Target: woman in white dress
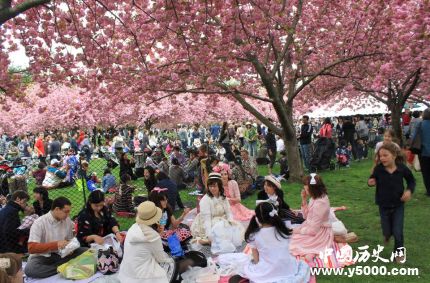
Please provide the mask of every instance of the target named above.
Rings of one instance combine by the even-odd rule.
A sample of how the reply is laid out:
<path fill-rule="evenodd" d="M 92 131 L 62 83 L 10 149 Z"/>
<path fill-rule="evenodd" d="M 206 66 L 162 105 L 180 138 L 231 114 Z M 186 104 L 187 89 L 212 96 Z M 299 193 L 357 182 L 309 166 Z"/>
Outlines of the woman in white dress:
<path fill-rule="evenodd" d="M 208 190 L 206 194 L 201 200 L 199 204 L 200 208 L 200 212 L 196 217 L 191 227 L 191 231 L 195 242 L 204 245 L 210 244 L 212 253 L 234 252 L 235 248 L 242 245 L 243 237 L 243 226 L 238 222 L 234 221 L 231 212 L 229 202 L 225 196 L 220 173 L 210 173 L 208 179 Z"/>

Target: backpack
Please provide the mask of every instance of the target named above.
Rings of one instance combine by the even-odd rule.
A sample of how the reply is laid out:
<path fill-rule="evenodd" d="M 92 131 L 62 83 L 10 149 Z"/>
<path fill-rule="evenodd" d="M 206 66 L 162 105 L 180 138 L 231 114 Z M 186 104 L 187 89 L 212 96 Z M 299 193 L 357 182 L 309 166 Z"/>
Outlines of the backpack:
<path fill-rule="evenodd" d="M 342 164 L 346 164 L 348 161 L 348 157 L 344 154 L 341 154 L 337 155 L 337 161 Z"/>
<path fill-rule="evenodd" d="M 115 252 L 112 246 L 111 246 L 106 250 L 99 249 L 98 251 L 97 260 L 97 269 L 103 274 L 110 274 L 115 273 L 120 270 L 119 269 L 119 264 L 120 262 L 119 257 L 116 251 Z"/>

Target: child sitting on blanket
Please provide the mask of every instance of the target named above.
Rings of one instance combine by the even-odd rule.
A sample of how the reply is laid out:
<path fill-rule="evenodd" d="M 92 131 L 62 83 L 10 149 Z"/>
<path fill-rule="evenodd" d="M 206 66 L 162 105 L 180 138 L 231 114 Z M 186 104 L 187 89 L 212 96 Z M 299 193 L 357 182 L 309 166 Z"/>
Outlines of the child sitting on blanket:
<path fill-rule="evenodd" d="M 167 238 L 171 235 L 175 233 L 182 244 L 183 243 L 192 237 L 190 229 L 187 225 L 181 223 L 189 212 L 191 208 L 185 208 L 181 216 L 178 218 L 175 217 L 171 208 L 168 203 L 167 190 L 166 188 L 161 188 L 155 187 L 151 192 L 149 196 L 149 201 L 152 201 L 158 207 L 162 210 L 162 215 L 159 224 L 159 233 L 163 241 L 167 244 Z"/>
<path fill-rule="evenodd" d="M 278 210 L 272 203 L 266 202 L 259 203 L 255 210 L 255 216 L 251 219 L 250 224 L 245 233 L 245 238 L 252 250 L 252 260 L 243 260 L 239 257 L 248 257 L 243 254 L 233 254 L 221 255 L 219 260 L 222 264 L 230 261 L 230 264 L 238 263 L 239 274 L 230 278 L 229 282 L 233 283 L 238 282 L 246 282 L 242 280 L 248 279 L 251 282 L 308 282 L 310 274 L 308 266 L 303 261 L 298 261 L 288 252 L 290 237 L 292 231 L 286 227 L 284 222 L 278 215 Z"/>

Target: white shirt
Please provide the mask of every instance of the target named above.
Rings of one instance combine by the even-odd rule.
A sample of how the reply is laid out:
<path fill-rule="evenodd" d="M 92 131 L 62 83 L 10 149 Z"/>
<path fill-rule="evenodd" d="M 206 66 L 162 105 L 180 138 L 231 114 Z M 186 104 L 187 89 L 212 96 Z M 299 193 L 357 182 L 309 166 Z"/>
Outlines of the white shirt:
<path fill-rule="evenodd" d="M 256 264 L 251 263 L 244 267 L 243 272 L 246 278 L 253 282 L 261 283 L 266 282 L 275 282 L 290 279 L 295 276 L 298 270 L 298 264 L 295 258 L 289 252 L 289 238 L 286 239 L 277 234 L 275 227 L 263 227 L 254 236 L 253 240 L 249 243 L 250 247 L 258 250 L 259 256 L 259 262 Z"/>
<path fill-rule="evenodd" d="M 276 143 L 277 148 L 277 152 L 281 152 L 281 151 L 285 150 L 285 145 L 283 139 L 281 139 L 281 138 L 277 140 Z"/>
<path fill-rule="evenodd" d="M 64 220 L 58 221 L 53 217 L 52 212 L 49 212 L 44 215 L 35 220 L 35 221 L 31 227 L 28 242 L 43 243 L 47 243 L 59 241 L 64 240 L 70 240 L 74 237 L 73 232 L 73 223 L 69 217 Z M 31 257 L 42 256 L 48 257 L 52 254 L 46 253 L 48 254 L 32 254 Z"/>

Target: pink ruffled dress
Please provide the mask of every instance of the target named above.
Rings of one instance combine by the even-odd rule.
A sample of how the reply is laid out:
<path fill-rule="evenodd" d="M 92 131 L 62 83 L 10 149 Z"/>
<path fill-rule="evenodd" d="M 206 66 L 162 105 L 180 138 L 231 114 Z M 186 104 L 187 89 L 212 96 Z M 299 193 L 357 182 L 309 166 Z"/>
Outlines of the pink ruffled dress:
<path fill-rule="evenodd" d="M 239 202 L 229 200 L 229 202 L 231 210 L 233 217 L 234 220 L 244 222 L 244 221 L 248 221 L 253 217 L 255 213 L 254 211 L 247 208 Z M 228 183 L 228 187 L 224 187 L 225 194 L 227 198 L 236 198 L 240 199 L 241 198 L 238 184 L 235 180 L 230 180 Z"/>
<path fill-rule="evenodd" d="M 295 228 L 292 237 L 291 235 L 290 250 L 291 254 L 295 256 L 318 255 L 322 252 L 324 253 L 327 249 L 332 247 L 333 243 L 334 237 L 329 218 L 330 210 L 330 203 L 328 197 L 326 196 L 316 199 L 311 199 L 306 206 L 302 206 L 302 210 L 305 220 L 301 225 Z"/>

